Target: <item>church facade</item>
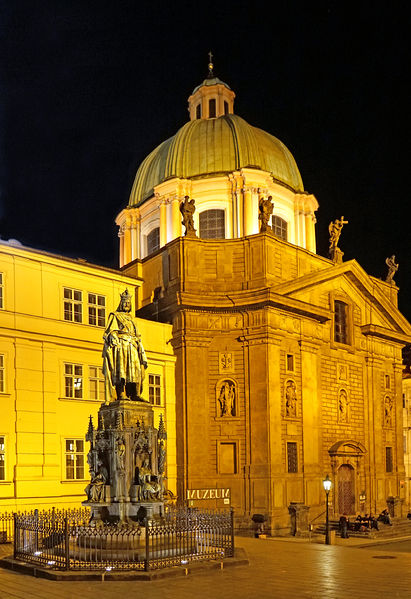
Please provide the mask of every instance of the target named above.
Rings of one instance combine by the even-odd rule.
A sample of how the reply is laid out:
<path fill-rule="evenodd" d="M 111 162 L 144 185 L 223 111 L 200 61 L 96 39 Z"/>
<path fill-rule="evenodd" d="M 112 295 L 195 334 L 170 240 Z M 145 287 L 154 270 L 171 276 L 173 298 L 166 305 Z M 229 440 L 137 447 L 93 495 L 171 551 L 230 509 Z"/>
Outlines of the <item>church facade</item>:
<path fill-rule="evenodd" d="M 329 501 L 333 514 L 376 513 L 390 502 L 398 510 L 405 495 L 401 379 L 401 348 L 411 340 L 411 326 L 397 308 L 397 287 L 368 275 L 356 261 L 331 260 L 316 254 L 315 226 L 318 201 L 305 190 L 294 156 L 281 141 L 234 114 L 234 92 L 213 74 L 210 64 L 209 75 L 189 96 L 189 121 L 145 159 L 138 170 L 127 207 L 119 215 L 120 269 L 108 269 L 4 242 L 0 243 L 0 397 L 4 407 L 0 428 L 0 509 L 80 504 L 87 479 L 84 438 L 89 414 L 95 415 L 102 400 L 101 360 L 102 336 L 108 313 L 114 310 L 125 287 L 134 294 L 137 320 L 149 362 L 144 397 L 154 405 L 156 425 L 162 413 L 168 433 L 166 475 L 168 488 L 193 507 L 234 507 L 237 528 L 250 529 L 254 513 L 262 515 L 272 533 L 289 533 L 293 514 L 304 509 L 310 520 L 324 512 L 323 480 L 328 473 L 333 483 Z M 195 199 L 192 234 L 184 235 L 180 208 L 184 198 Z M 266 232 L 260 232 L 260 203 L 271 198 L 275 207 Z"/>
<path fill-rule="evenodd" d="M 230 497 L 238 527 L 248 528 L 253 514 L 262 514 L 272 532 L 290 531 L 290 514 L 309 508 L 309 520 L 323 513 L 325 498 L 322 482 L 328 473 L 332 480 L 331 507 L 334 514 L 376 513 L 391 503 L 398 513 L 404 494 L 404 468 L 402 424 L 401 349 L 411 336 L 411 326 L 397 309 L 397 287 L 368 275 L 354 259 L 343 263 L 341 250 L 335 261 L 315 254 L 315 212 L 319 206 L 315 197 L 305 191 L 296 163 L 287 148 L 273 136 L 249 125 L 234 113 L 234 91 L 213 75 L 211 66 L 209 76 L 189 97 L 190 121 L 146 158 L 137 172 L 128 207 L 118 215 L 122 273 L 143 278 L 139 294 L 139 316 L 173 324 L 172 342 L 176 359 L 177 485 L 179 497 L 185 497 L 192 506 L 221 505 Z M 179 208 L 184 195 L 195 199 L 194 227 L 196 234 L 182 236 Z M 259 203 L 271 196 L 274 205 L 270 231 L 259 234 Z"/>

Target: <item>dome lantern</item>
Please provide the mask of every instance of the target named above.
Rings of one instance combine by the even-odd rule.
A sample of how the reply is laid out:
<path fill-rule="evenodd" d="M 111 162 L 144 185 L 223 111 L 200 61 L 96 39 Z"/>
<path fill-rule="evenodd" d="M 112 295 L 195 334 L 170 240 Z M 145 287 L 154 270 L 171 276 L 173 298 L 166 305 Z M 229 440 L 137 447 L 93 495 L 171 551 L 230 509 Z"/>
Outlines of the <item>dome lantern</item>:
<path fill-rule="evenodd" d="M 209 52 L 208 74 L 206 79 L 198 86 L 193 91 L 188 100 L 188 108 L 191 120 L 217 118 L 221 116 L 234 113 L 233 109 L 235 94 L 225 82 L 214 76 L 214 65 L 212 61 L 212 53 Z"/>

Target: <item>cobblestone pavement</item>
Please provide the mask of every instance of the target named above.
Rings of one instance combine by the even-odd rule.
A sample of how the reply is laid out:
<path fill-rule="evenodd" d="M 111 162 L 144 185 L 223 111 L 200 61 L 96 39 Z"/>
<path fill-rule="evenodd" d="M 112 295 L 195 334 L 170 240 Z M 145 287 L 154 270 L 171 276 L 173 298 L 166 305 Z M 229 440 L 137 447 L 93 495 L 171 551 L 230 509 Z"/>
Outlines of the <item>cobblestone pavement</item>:
<path fill-rule="evenodd" d="M 372 546 L 360 549 L 352 546 L 328 546 L 290 541 L 237 538 L 237 545 L 245 548 L 251 565 L 218 571 L 207 572 L 184 578 L 169 578 L 157 581 L 91 582 L 61 582 L 39 579 L 0 569 L 0 599 L 83 599 L 90 596 L 99 599 L 141 597 L 142 592 L 150 599 L 200 599 L 214 597 L 219 599 L 302 598 L 330 599 L 411 598 L 411 554 L 392 552 L 387 544 L 383 551 Z"/>

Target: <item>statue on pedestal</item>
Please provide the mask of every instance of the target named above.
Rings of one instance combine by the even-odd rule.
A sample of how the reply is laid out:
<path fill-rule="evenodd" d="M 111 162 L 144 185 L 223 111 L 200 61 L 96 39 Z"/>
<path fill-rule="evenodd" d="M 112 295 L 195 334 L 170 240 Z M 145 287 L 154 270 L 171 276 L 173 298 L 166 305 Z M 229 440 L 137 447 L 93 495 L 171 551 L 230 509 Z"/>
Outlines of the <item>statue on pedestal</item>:
<path fill-rule="evenodd" d="M 388 283 L 395 283 L 393 279 L 393 278 L 398 270 L 399 266 L 395 261 L 395 255 L 391 255 L 393 256 L 386 258 L 386 263 L 388 267 L 388 273 L 385 281 Z"/>
<path fill-rule="evenodd" d="M 260 233 L 267 232 L 272 232 L 272 228 L 268 223 L 273 213 L 274 207 L 272 200 L 272 196 L 270 196 L 266 199 L 262 196 L 259 200 L 259 211 L 260 229 Z"/>
<path fill-rule="evenodd" d="M 135 401 L 142 401 L 141 396 L 147 363 L 146 355 L 141 341 L 141 337 L 131 315 L 131 296 L 127 289 L 121 295 L 120 304 L 115 312 L 110 313 L 107 326 L 104 334 L 103 365 L 103 372 L 105 379 L 105 404 L 109 403 L 111 396 L 111 389 L 115 388 L 118 400 L 129 398 Z"/>
<path fill-rule="evenodd" d="M 180 211 L 183 218 L 182 223 L 185 228 L 185 236 L 196 236 L 196 231 L 194 227 L 194 221 L 193 217 L 195 210 L 195 200 L 193 199 L 189 200 L 189 196 L 185 196 L 183 201 L 180 204 Z"/>
<path fill-rule="evenodd" d="M 108 474 L 107 470 L 101 461 L 99 461 L 97 473 L 92 477 L 90 482 L 87 486 L 85 490 L 89 501 L 96 502 L 104 502 L 104 488 L 107 482 L 108 478 Z"/>
<path fill-rule="evenodd" d="M 342 263 L 343 253 L 340 248 L 337 247 L 342 230 L 344 224 L 348 224 L 348 221 L 344 221 L 344 216 L 342 216 L 341 219 L 337 219 L 329 224 L 329 233 L 330 237 L 329 242 L 329 255 L 331 260 L 336 263 Z"/>

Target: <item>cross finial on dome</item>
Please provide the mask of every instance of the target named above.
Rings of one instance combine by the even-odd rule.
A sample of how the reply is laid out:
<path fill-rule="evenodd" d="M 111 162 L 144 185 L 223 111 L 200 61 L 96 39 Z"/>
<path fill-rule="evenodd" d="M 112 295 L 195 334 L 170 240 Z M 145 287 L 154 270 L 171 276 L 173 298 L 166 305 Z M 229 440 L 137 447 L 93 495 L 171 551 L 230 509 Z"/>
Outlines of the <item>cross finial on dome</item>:
<path fill-rule="evenodd" d="M 208 67 L 209 71 L 208 74 L 208 78 L 214 78 L 213 69 L 214 66 L 212 61 L 213 57 L 213 55 L 211 51 L 210 50 L 208 54 L 209 58 L 209 62 Z"/>

